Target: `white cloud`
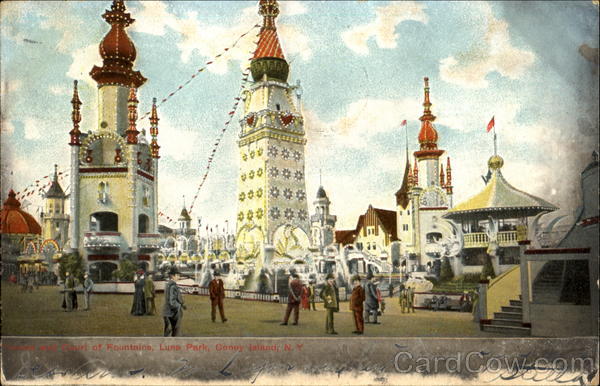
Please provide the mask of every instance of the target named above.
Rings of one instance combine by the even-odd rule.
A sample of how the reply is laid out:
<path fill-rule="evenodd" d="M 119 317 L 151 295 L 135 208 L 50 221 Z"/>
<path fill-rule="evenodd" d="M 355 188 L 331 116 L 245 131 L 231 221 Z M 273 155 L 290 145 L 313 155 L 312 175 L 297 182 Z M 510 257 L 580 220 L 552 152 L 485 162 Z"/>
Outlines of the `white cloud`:
<path fill-rule="evenodd" d="M 75 50 L 72 55 L 73 60 L 66 74 L 69 78 L 80 80 L 84 80 L 90 84 L 95 86 L 94 80 L 88 75 L 90 70 L 92 69 L 94 65 L 101 65 L 102 61 L 99 54 L 97 44 L 92 44 L 85 47 Z"/>
<path fill-rule="evenodd" d="M 162 157 L 170 157 L 177 161 L 189 160 L 198 149 L 198 136 L 196 132 L 179 128 L 184 125 L 175 124 L 171 123 L 167 117 L 160 116 L 158 143 L 161 146 L 160 151 Z"/>
<path fill-rule="evenodd" d="M 300 1 L 281 1 L 279 3 L 281 16 L 291 16 L 303 14 L 307 13 L 307 9 L 305 3 Z"/>
<path fill-rule="evenodd" d="M 367 146 L 369 139 L 375 135 L 398 129 L 402 120 L 415 116 L 415 112 L 421 111 L 419 102 L 413 98 L 399 100 L 375 99 L 363 99 L 350 103 L 342 117 L 330 122 L 323 122 L 312 110 L 304 111 L 309 143 L 331 142 L 332 145 L 360 148 Z"/>
<path fill-rule="evenodd" d="M 253 25 L 260 21 L 255 6 L 245 8 L 235 22 L 233 27 L 226 27 L 219 24 L 209 24 L 200 20 L 197 12 L 189 12 L 183 17 L 179 17 L 169 12 L 166 2 L 142 2 L 143 9 L 136 11 L 136 22 L 133 26 L 134 31 L 156 35 L 164 35 L 169 28 L 180 35 L 180 39 L 177 45 L 181 55 L 181 60 L 185 63 L 189 62 L 195 54 L 208 58 L 213 58 L 218 54 L 222 53 L 224 48 L 232 44 Z M 218 74 L 224 74 L 228 71 L 229 61 L 239 61 L 244 69 L 254 49 L 254 42 L 259 30 L 255 29 L 239 42 L 235 49 L 230 50 L 208 67 L 209 71 Z M 312 56 L 308 37 L 300 30 L 284 23 L 278 23 L 278 30 L 285 43 L 284 47 L 288 56 L 299 54 L 304 61 Z M 282 7 L 282 13 L 289 16 L 301 14 L 306 12 L 306 7 L 300 2 L 291 2 Z"/>
<path fill-rule="evenodd" d="M 27 117 L 23 122 L 24 126 L 24 135 L 26 139 L 34 140 L 38 140 L 42 138 L 41 131 L 42 133 L 42 123 L 39 119 L 31 117 Z"/>
<path fill-rule="evenodd" d="M 56 49 L 62 53 L 68 53 L 72 51 L 74 47 L 79 46 L 81 31 L 83 25 L 83 21 L 76 18 L 57 17 L 53 14 L 40 22 L 40 28 L 47 30 L 49 29 L 58 31 L 61 35 L 60 39 L 56 45 Z M 53 13 L 58 11 L 53 10 Z"/>
<path fill-rule="evenodd" d="M 428 18 L 424 11 L 425 6 L 420 3 L 409 1 L 411 2 L 393 2 L 387 5 L 376 8 L 376 19 L 370 23 L 357 26 L 342 32 L 342 38 L 345 44 L 353 51 L 361 55 L 365 55 L 369 54 L 368 41 L 373 36 L 379 48 L 391 49 L 397 47 L 397 40 L 399 36 L 395 33 L 396 28 L 401 22 L 410 20 L 427 23 Z"/>
<path fill-rule="evenodd" d="M 19 90 L 22 88 L 23 82 L 19 79 L 4 79 L 0 84 L 0 93 L 3 97 L 7 95 L 6 94 L 14 92 Z"/>
<path fill-rule="evenodd" d="M 55 95 L 71 95 L 72 91 L 73 90 L 64 85 L 53 85 L 49 86 L 49 92 Z"/>
<path fill-rule="evenodd" d="M 467 88 L 484 88 L 488 86 L 487 75 L 494 72 L 511 79 L 516 79 L 525 73 L 535 60 L 535 56 L 533 52 L 515 47 L 511 43 L 508 23 L 504 20 L 495 18 L 490 5 L 482 2 L 484 17 L 488 20 L 482 38 L 477 40 L 467 51 L 440 60 L 440 75 L 443 80 Z"/>

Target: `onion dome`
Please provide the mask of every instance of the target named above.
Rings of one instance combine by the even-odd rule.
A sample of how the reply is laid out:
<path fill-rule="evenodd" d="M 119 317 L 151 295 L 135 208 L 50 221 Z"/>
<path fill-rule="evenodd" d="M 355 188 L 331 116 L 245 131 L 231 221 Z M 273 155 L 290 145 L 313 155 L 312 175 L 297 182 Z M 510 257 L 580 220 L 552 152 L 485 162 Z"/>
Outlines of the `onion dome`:
<path fill-rule="evenodd" d="M 279 41 L 275 24 L 275 19 L 279 14 L 279 7 L 276 0 L 259 0 L 259 13 L 263 18 L 263 25 L 259 34 L 259 40 L 251 62 L 251 70 L 254 81 L 260 81 L 264 76 L 285 82 L 287 80 L 289 72 L 289 66 L 285 58 Z"/>
<path fill-rule="evenodd" d="M 58 198 L 62 199 L 66 198 L 66 196 L 63 190 L 58 181 L 57 165 L 55 163 L 54 168 L 54 177 L 50 187 L 46 193 L 45 196 L 47 198 Z"/>
<path fill-rule="evenodd" d="M 5 234 L 41 234 L 41 228 L 40 226 L 33 216 L 21 209 L 20 210 L 21 203 L 16 198 L 15 192 L 11 189 L 0 213 L 0 233 Z"/>
<path fill-rule="evenodd" d="M 556 211 L 558 207 L 542 199 L 517 189 L 508 183 L 501 172 L 504 161 L 500 156 L 494 155 L 489 159 L 488 164 L 491 171 L 491 177 L 484 189 L 473 197 L 457 205 L 453 208 L 449 210 L 445 217 L 458 220 L 466 219 L 477 220 L 483 220 L 491 216 L 498 219 L 510 219 L 527 217 L 531 217 L 546 211 Z"/>
<path fill-rule="evenodd" d="M 102 67 L 94 66 L 90 74 L 93 79 L 97 82 L 99 86 L 106 85 L 118 85 L 129 88 L 132 84 L 137 88 L 144 84 L 146 80 L 139 71 L 132 70 L 137 53 L 134 45 L 126 33 L 125 28 L 132 24 L 135 20 L 131 18 L 130 14 L 126 12 L 124 1 L 114 0 L 112 4 L 111 9 L 106 11 L 102 16 L 111 27 L 110 31 L 103 39 L 99 47 L 99 51 L 103 61 Z"/>
<path fill-rule="evenodd" d="M 430 102 L 429 87 L 429 80 L 426 76 L 424 79 L 425 84 L 424 93 L 424 114 L 419 118 L 421 121 L 421 128 L 418 136 L 418 140 L 420 144 L 420 150 L 414 153 L 417 158 L 431 158 L 429 157 L 438 158 L 444 151 L 437 148 L 438 134 L 433 122 L 436 118 L 431 112 L 432 103 Z"/>
<path fill-rule="evenodd" d="M 326 198 L 324 199 L 328 198 L 326 192 L 322 186 L 320 186 L 317 192 L 317 199 L 321 199 Z"/>

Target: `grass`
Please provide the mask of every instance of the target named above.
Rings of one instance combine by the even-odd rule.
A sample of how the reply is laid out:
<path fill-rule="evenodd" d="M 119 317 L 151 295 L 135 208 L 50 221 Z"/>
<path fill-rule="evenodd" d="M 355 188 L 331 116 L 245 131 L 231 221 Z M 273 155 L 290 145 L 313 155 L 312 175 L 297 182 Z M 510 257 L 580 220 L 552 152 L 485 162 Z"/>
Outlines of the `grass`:
<path fill-rule="evenodd" d="M 162 336 L 163 322 L 160 313 L 165 295 L 159 294 L 155 301 L 159 315 L 135 317 L 129 314 L 133 295 L 92 295 L 92 311 L 64 312 L 61 307 L 62 298 L 59 287 L 42 287 L 32 293 L 21 293 L 17 286 L 4 283 L 2 287 L 2 335 L 48 336 Z M 225 299 L 225 313 L 229 321 L 225 323 L 212 323 L 210 319 L 210 305 L 207 297 L 188 295 L 184 297 L 187 307 L 183 319 L 183 336 L 235 336 L 246 337 L 325 336 L 325 312 L 321 304 L 317 304 L 317 311 L 300 311 L 300 325 L 279 326 L 286 306 L 282 304 L 243 301 L 232 299 Z M 381 325 L 365 325 L 365 336 L 393 336 L 410 337 L 417 336 L 462 337 L 491 335 L 480 331 L 477 324 L 472 322 L 470 313 L 418 311 L 413 314 L 401 314 L 397 299 L 386 299 L 386 312 L 380 319 Z M 342 302 L 340 312 L 335 315 L 335 327 L 340 336 L 353 336 L 354 324 L 347 302 Z M 78 300 L 81 306 L 84 300 L 79 295 Z"/>

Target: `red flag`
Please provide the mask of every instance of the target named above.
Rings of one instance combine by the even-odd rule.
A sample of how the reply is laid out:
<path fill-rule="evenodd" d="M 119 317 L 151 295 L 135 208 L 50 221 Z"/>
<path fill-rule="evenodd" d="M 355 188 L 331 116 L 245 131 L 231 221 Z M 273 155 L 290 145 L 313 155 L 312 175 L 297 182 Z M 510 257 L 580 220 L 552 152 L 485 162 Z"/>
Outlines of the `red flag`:
<path fill-rule="evenodd" d="M 495 125 L 495 118 L 494 115 L 488 124 L 487 127 L 487 132 L 490 132 Z"/>
<path fill-rule="evenodd" d="M 403 120 L 401 123 L 401 126 L 406 126 L 407 124 L 407 120 Z"/>

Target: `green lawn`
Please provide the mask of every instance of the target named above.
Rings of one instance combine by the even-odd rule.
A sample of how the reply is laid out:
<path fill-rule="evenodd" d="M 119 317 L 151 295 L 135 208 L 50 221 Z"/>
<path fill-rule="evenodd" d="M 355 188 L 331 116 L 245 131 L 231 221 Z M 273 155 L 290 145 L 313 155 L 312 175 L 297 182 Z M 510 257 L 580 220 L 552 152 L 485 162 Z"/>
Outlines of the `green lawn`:
<path fill-rule="evenodd" d="M 129 315 L 133 295 L 92 295 L 92 311 L 64 312 L 60 306 L 63 299 L 58 287 L 42 287 L 32 293 L 21 293 L 17 286 L 3 283 L 2 288 L 2 335 L 71 336 L 162 336 L 163 323 L 161 315 L 136 317 Z M 207 297 L 187 295 L 184 300 L 188 308 L 184 313 L 182 333 L 186 336 L 235 336 L 258 337 L 299 336 L 325 336 L 325 313 L 321 305 L 317 304 L 318 311 L 300 311 L 300 325 L 280 326 L 286 305 L 225 299 L 225 310 L 228 323 L 212 323 L 210 319 L 210 305 Z M 380 319 L 381 325 L 366 325 L 365 336 L 435 336 L 446 337 L 469 336 L 492 336 L 480 331 L 477 324 L 472 322 L 470 313 L 418 311 L 413 314 L 401 314 L 396 299 L 386 299 L 387 305 L 386 312 Z M 335 314 L 335 326 L 340 336 L 353 336 L 354 324 L 347 302 L 343 302 L 339 313 Z M 156 301 L 158 311 L 162 310 L 164 295 L 159 294 Z M 82 296 L 78 296 L 79 304 L 83 304 Z"/>

